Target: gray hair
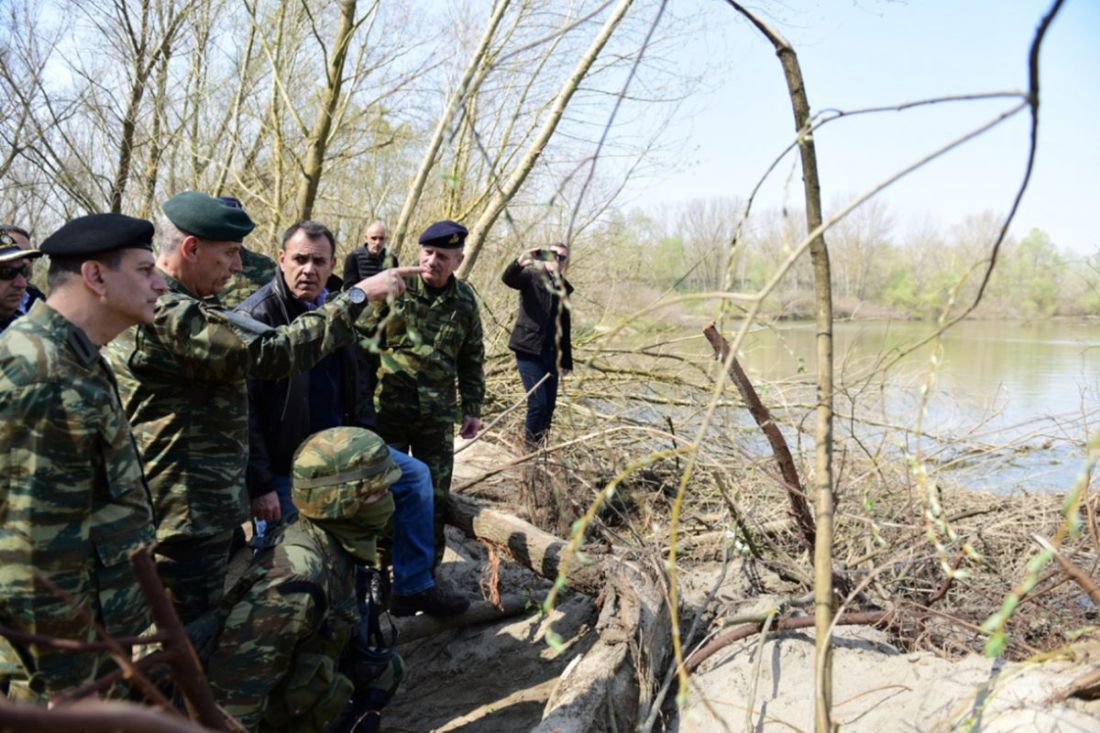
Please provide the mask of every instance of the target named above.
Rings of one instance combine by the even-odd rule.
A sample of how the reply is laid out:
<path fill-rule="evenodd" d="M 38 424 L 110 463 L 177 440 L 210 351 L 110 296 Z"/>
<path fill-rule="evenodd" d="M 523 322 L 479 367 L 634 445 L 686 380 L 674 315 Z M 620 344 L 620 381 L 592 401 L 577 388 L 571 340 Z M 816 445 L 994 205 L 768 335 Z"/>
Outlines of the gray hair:
<path fill-rule="evenodd" d="M 170 254 L 177 251 L 184 240 L 188 235 L 177 227 L 162 211 L 157 214 L 155 245 L 155 251 L 157 255 Z"/>

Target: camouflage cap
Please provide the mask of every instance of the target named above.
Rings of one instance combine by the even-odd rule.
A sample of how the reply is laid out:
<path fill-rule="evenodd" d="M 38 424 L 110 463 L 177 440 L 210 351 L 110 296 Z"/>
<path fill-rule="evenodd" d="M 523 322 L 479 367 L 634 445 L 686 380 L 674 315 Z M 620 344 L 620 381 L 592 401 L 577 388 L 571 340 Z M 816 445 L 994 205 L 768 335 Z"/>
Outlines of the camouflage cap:
<path fill-rule="evenodd" d="M 354 427 L 337 427 L 318 432 L 306 439 L 295 453 L 293 467 L 291 497 L 301 514 L 312 519 L 346 519 L 356 517 L 365 505 L 379 498 L 401 475 L 401 470 L 392 458 L 384 441 L 370 430 Z"/>

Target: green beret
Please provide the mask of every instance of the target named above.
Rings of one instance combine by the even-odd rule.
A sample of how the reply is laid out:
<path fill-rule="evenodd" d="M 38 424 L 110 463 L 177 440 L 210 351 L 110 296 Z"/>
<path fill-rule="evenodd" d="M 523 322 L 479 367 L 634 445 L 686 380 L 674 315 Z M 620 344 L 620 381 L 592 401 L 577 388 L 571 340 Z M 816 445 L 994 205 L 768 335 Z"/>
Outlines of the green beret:
<path fill-rule="evenodd" d="M 225 201 L 196 191 L 187 191 L 172 197 L 162 205 L 163 212 L 174 225 L 182 231 L 200 238 L 213 241 L 230 241 L 239 242 L 255 228 L 255 224 L 241 206 L 232 206 Z"/>
<path fill-rule="evenodd" d="M 464 247 L 468 231 L 463 225 L 451 220 L 442 220 L 432 224 L 419 236 L 419 245 L 424 246 L 429 246 L 441 249 L 456 249 Z"/>
<path fill-rule="evenodd" d="M 43 254 L 59 257 L 91 257 L 98 254 L 129 248 L 152 250 L 154 227 L 152 223 L 146 220 L 115 213 L 104 213 L 79 217 L 68 222 L 42 242 L 39 249 Z"/>

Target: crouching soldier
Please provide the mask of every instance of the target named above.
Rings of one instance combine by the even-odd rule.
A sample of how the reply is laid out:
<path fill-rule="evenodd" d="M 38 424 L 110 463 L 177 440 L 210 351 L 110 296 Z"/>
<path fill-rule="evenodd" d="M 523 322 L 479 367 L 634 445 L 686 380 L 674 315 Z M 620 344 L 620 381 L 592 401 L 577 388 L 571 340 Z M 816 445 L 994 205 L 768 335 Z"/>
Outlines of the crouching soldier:
<path fill-rule="evenodd" d="M 394 509 L 389 487 L 401 475 L 384 442 L 370 431 L 353 427 L 338 427 L 315 433 L 300 446 L 293 459 L 291 495 L 300 515 L 273 530 L 243 576 L 225 598 L 231 603 L 217 647 L 208 662 L 208 679 L 219 703 L 252 731 L 377 731 L 380 708 L 390 700 L 403 674 L 401 658 L 369 635 L 369 616 L 361 621 L 355 593 L 355 564 L 374 562 L 376 537 L 384 531 Z"/>

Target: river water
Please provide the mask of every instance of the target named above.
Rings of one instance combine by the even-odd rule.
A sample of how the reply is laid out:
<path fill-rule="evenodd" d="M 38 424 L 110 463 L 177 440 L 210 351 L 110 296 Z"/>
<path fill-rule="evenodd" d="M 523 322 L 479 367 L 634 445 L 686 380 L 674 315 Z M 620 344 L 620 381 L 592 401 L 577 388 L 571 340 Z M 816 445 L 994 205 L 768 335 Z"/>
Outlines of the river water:
<path fill-rule="evenodd" d="M 1100 430 L 1100 326 L 1060 320 L 1035 322 L 975 321 L 960 323 L 943 335 L 940 352 L 930 343 L 896 362 L 883 376 L 873 367 L 928 336 L 935 328 L 927 323 L 853 322 L 835 326 L 835 365 L 838 384 L 843 386 L 836 400 L 837 411 L 860 415 L 865 420 L 840 424 L 841 431 L 852 430 L 864 440 L 888 442 L 892 447 L 913 452 L 917 444 L 915 429 L 924 404 L 921 447 L 925 457 L 949 478 L 974 488 L 998 491 L 1064 491 L 1072 487 L 1084 463 L 1086 438 Z M 752 331 L 741 348 L 741 362 L 754 379 L 785 385 L 784 392 L 811 403 L 815 348 L 812 323 L 792 323 Z M 930 368 L 932 354 L 938 354 L 934 369 Z M 921 392 L 930 386 L 926 404 Z"/>

